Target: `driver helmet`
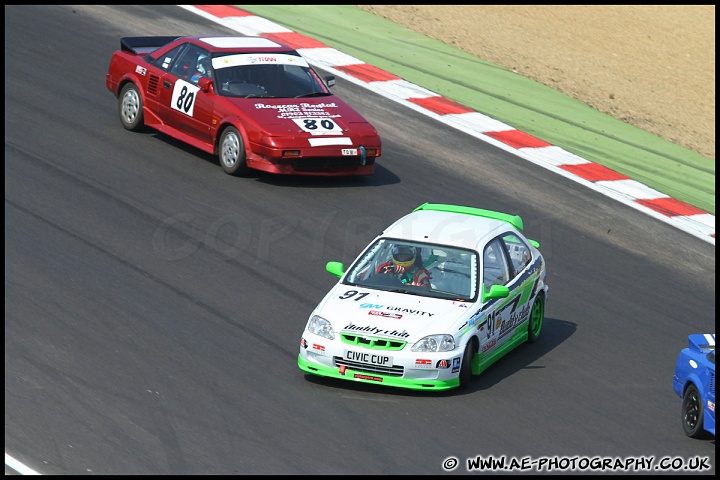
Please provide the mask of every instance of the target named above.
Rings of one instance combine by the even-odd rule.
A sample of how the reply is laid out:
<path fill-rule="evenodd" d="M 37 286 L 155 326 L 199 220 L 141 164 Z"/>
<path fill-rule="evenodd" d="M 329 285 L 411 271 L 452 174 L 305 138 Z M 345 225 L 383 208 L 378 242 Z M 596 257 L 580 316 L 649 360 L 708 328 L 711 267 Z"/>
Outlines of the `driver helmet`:
<path fill-rule="evenodd" d="M 407 269 L 408 268 L 412 267 L 415 262 L 416 258 L 416 249 L 410 246 L 406 245 L 395 245 L 392 250 L 392 261 L 395 265 L 399 265 Z"/>
<path fill-rule="evenodd" d="M 197 66 L 197 71 L 202 75 L 206 77 L 211 77 L 211 64 L 209 56 L 205 54 L 198 55 Z"/>

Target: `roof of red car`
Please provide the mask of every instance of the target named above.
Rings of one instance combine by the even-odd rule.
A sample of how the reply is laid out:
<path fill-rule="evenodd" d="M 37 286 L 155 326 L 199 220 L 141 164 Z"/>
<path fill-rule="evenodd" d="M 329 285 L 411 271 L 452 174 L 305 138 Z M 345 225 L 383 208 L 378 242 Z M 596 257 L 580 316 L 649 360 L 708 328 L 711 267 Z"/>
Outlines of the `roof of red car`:
<path fill-rule="evenodd" d="M 284 52 L 293 51 L 294 49 L 286 45 L 264 37 L 240 36 L 199 36 L 197 37 L 185 37 L 185 39 L 193 39 L 204 45 L 209 50 L 215 52 L 237 52 L 241 53 L 245 51 L 249 52 Z"/>

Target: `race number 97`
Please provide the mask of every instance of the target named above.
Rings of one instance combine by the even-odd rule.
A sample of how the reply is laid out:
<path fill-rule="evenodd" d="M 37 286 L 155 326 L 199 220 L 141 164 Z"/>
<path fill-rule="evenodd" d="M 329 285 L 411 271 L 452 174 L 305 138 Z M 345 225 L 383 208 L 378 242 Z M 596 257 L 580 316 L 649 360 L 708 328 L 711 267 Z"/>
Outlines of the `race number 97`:
<path fill-rule="evenodd" d="M 193 116 L 194 106 L 197 92 L 200 90 L 197 86 L 179 79 L 175 84 L 171 101 L 171 108 L 181 112 L 189 116 Z"/>

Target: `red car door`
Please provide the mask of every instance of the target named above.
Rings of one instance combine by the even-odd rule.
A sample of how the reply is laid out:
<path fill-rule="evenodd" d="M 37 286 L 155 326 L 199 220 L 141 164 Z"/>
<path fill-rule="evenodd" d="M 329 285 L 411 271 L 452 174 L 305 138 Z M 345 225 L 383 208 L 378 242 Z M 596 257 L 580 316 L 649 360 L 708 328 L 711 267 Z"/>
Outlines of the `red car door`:
<path fill-rule="evenodd" d="M 161 76 L 158 95 L 158 115 L 165 126 L 172 128 L 168 133 L 192 144 L 199 142 L 207 145 L 211 143 L 210 130 L 215 95 L 210 91 L 205 93 L 198 85 L 197 67 L 202 58 L 209 62 L 209 53 L 195 45 L 190 45 L 184 49 L 173 63 L 169 71 L 164 72 Z"/>
<path fill-rule="evenodd" d="M 186 80 L 177 77 L 171 73 L 167 73 L 162 79 L 159 107 L 160 116 L 164 124 L 178 131 L 179 134 L 189 136 L 200 142 L 207 144 L 211 143 L 210 132 L 210 127 L 214 105 L 214 94 L 203 92 L 199 86 Z"/>

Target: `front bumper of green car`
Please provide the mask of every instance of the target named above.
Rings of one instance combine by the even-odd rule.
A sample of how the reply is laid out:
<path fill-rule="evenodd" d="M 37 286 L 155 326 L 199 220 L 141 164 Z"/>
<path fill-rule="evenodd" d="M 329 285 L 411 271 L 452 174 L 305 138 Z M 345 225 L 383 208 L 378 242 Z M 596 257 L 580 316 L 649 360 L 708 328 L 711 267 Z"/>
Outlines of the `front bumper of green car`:
<path fill-rule="evenodd" d="M 298 355 L 298 365 L 301 370 L 307 373 L 319 376 L 339 379 L 343 380 L 416 390 L 431 391 L 440 391 L 452 389 L 459 386 L 459 380 L 457 377 L 441 380 L 419 379 L 408 379 L 380 374 L 357 371 L 350 368 L 342 368 L 325 366 L 304 359 L 302 355 Z"/>

